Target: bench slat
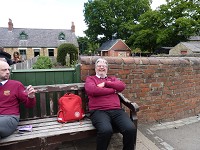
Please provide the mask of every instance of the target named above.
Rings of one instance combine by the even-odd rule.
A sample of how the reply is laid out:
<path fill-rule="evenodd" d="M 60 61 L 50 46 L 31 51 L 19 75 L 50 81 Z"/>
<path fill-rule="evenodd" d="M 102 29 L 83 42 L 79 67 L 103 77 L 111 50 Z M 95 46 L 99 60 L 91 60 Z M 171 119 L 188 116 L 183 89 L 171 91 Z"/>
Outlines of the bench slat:
<path fill-rule="evenodd" d="M 19 137 L 13 136 L 12 135 L 9 139 L 8 137 L 7 140 L 2 139 L 0 143 L 2 147 L 4 143 L 5 144 L 18 141 L 19 142 L 25 140 L 31 140 L 35 138 L 44 138 L 54 136 L 58 136 L 64 134 L 72 135 L 79 132 L 85 132 L 94 130 L 94 127 L 90 124 L 91 125 L 87 126 L 81 128 L 79 127 L 80 128 L 75 128 L 70 130 L 66 130 L 65 132 L 62 130 L 54 132 L 56 131 L 54 131 L 48 130 L 48 132 L 35 134 L 28 135 L 24 133 L 23 136 L 17 136 Z"/>
<path fill-rule="evenodd" d="M 74 83 L 70 84 L 62 84 L 48 85 L 34 86 L 34 87 L 37 92 L 37 93 L 42 92 L 48 92 L 63 91 L 71 91 L 78 90 L 84 88 L 84 83 Z"/>
<path fill-rule="evenodd" d="M 43 122 L 55 121 L 58 119 L 55 117 L 50 118 L 36 119 L 31 120 L 21 121 L 19 122 L 19 126 L 30 124 L 38 123 Z"/>
<path fill-rule="evenodd" d="M 32 124 L 33 128 L 33 131 L 31 132 L 20 132 L 20 134 L 17 130 L 15 133 L 8 137 L 0 140 L 0 144 L 2 143 L 6 143 L 16 141 L 25 140 L 29 140 L 35 138 L 40 138 L 45 137 L 58 135 L 63 134 L 68 134 L 90 130 L 94 130 L 96 129 L 92 126 L 91 121 L 86 119 L 87 120 L 83 120 L 80 122 L 67 123 L 63 125 L 62 124 L 57 122 L 54 120 L 53 120 L 49 122 L 40 122 L 36 124 Z M 21 134 L 22 133 L 24 134 Z"/>

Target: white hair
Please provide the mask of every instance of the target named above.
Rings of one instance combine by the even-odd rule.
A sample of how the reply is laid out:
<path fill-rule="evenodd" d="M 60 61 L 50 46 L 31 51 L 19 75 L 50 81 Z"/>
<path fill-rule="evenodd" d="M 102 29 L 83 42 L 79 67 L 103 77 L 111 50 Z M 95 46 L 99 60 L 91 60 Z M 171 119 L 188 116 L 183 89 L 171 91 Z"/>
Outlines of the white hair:
<path fill-rule="evenodd" d="M 96 67 L 99 62 L 105 63 L 108 67 L 108 63 L 107 60 L 106 60 L 103 58 L 98 58 L 95 63 L 95 65 Z"/>

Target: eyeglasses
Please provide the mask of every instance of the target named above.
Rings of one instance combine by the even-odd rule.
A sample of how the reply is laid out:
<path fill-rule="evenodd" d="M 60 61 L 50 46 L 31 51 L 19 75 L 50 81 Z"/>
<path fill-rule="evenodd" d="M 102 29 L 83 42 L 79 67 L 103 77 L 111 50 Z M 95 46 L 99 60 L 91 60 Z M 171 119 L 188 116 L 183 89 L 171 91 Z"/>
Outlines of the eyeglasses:
<path fill-rule="evenodd" d="M 106 68 L 108 66 L 106 65 L 97 65 L 98 68 Z"/>

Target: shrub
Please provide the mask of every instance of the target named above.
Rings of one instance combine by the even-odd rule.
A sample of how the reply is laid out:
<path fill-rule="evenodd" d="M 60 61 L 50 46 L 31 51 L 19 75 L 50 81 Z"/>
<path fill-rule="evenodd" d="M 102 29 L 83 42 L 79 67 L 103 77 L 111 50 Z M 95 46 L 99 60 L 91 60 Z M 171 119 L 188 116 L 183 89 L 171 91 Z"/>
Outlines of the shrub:
<path fill-rule="evenodd" d="M 33 69 L 51 69 L 53 65 L 50 58 L 47 56 L 39 56 L 39 57 L 36 62 L 33 66 Z"/>
<path fill-rule="evenodd" d="M 61 44 L 58 48 L 57 61 L 57 62 L 64 66 L 65 64 L 66 66 L 66 55 L 69 54 L 70 58 L 70 65 L 75 61 L 78 59 L 78 50 L 75 45 L 67 43 L 63 43 L 65 44 Z"/>

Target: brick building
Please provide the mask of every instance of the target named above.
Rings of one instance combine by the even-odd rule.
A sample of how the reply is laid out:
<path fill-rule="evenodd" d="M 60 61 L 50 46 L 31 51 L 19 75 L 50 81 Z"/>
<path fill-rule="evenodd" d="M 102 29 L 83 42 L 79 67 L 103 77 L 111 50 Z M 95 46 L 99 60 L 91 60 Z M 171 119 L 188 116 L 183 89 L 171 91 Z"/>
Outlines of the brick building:
<path fill-rule="evenodd" d="M 100 56 L 115 56 L 126 57 L 131 56 L 131 49 L 127 46 L 123 40 L 119 39 L 113 39 L 115 40 L 110 40 L 102 44 L 102 45 L 98 50 L 98 51 L 100 54 Z"/>

